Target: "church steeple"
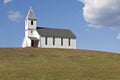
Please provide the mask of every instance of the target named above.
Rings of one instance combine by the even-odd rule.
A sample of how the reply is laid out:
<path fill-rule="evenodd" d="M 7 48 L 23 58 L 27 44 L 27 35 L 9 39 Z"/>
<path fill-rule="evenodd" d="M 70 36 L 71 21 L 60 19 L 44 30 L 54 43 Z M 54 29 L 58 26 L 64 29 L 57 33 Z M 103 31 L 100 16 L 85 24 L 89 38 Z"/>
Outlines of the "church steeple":
<path fill-rule="evenodd" d="M 30 7 L 29 11 L 26 18 L 27 19 L 32 20 L 36 20 L 37 19 L 35 15 L 34 16 L 34 12 L 31 6 Z"/>
<path fill-rule="evenodd" d="M 30 7 L 30 8 L 28 12 L 27 16 L 25 20 L 25 30 L 35 30 L 37 26 L 37 19 L 31 6 Z"/>

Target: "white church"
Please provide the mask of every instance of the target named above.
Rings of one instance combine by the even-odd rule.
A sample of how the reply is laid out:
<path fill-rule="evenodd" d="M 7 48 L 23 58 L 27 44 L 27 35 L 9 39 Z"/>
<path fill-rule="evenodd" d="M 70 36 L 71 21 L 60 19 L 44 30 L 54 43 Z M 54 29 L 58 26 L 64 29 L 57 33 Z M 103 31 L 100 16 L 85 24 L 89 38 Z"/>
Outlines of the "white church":
<path fill-rule="evenodd" d="M 36 48 L 59 48 L 72 49 L 76 49 L 76 38 L 75 34 L 73 34 L 70 30 L 66 29 L 61 29 L 51 28 L 41 27 L 37 27 L 37 19 L 33 11 L 32 7 L 30 7 L 29 11 L 25 20 L 25 36 L 23 40 L 22 47 L 25 48 L 29 47 Z"/>

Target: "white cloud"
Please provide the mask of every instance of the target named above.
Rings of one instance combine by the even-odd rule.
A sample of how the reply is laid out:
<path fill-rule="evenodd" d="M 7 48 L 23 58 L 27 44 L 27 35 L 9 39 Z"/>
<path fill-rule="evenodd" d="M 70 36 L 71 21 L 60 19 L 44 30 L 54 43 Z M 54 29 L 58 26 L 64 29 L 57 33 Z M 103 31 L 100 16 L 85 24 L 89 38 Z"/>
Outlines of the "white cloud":
<path fill-rule="evenodd" d="M 22 17 L 22 16 L 19 11 L 15 11 L 14 13 L 14 11 L 10 11 L 9 15 L 8 16 L 9 19 L 13 21 L 19 21 Z"/>
<path fill-rule="evenodd" d="M 89 24 L 91 27 L 99 28 L 106 27 L 119 27 L 120 25 L 120 0 L 77 0 L 83 3 L 84 4 L 83 11 L 83 15 L 85 19 Z"/>
<path fill-rule="evenodd" d="M 117 39 L 119 39 L 120 41 L 120 33 L 117 35 Z"/>
<path fill-rule="evenodd" d="M 10 2 L 12 2 L 12 0 L 4 0 L 3 3 L 6 4 Z"/>

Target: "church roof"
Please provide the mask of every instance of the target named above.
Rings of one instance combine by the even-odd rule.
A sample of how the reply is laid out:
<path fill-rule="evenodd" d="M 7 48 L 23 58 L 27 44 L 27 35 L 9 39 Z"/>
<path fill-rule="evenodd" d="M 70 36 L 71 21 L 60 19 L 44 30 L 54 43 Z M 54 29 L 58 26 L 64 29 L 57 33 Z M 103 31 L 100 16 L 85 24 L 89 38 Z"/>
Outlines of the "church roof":
<path fill-rule="evenodd" d="M 35 15 L 34 16 L 34 12 L 31 6 L 30 7 L 29 11 L 26 18 L 26 19 L 35 20 L 37 19 Z"/>
<path fill-rule="evenodd" d="M 69 38 L 74 38 L 75 40 L 76 37 L 70 30 L 66 29 L 61 29 L 51 28 L 37 27 L 37 30 L 40 36 L 45 37 L 56 37 Z"/>

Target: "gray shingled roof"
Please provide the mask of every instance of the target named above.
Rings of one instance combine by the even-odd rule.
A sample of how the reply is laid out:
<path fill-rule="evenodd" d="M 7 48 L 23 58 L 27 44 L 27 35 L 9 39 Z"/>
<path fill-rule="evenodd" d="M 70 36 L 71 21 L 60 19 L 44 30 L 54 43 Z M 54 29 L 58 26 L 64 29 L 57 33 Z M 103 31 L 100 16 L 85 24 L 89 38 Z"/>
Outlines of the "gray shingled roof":
<path fill-rule="evenodd" d="M 26 19 L 29 19 L 32 20 L 30 19 L 35 20 L 37 19 L 35 15 L 34 14 L 32 7 L 31 8 L 31 5 L 28 13 Z"/>
<path fill-rule="evenodd" d="M 51 28 L 37 27 L 37 30 L 40 36 L 45 37 L 56 37 L 69 38 L 74 38 L 75 40 L 76 37 L 70 30 L 66 29 L 59 29 Z"/>

